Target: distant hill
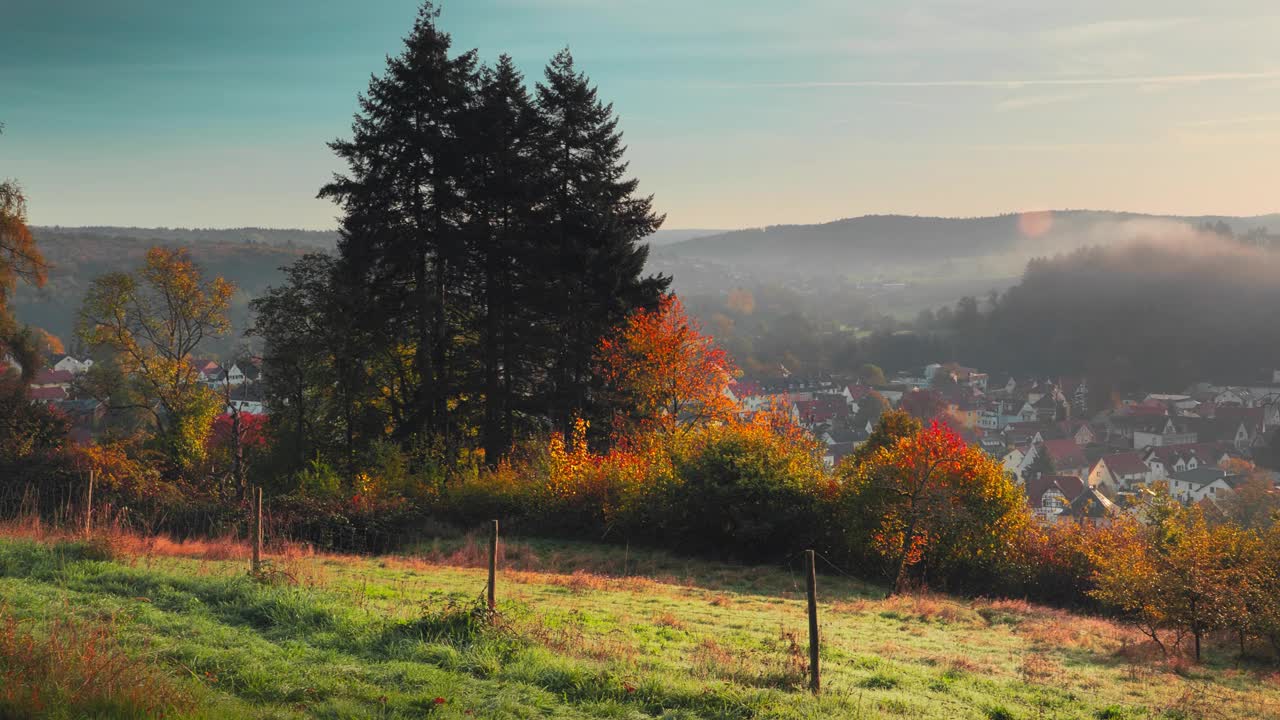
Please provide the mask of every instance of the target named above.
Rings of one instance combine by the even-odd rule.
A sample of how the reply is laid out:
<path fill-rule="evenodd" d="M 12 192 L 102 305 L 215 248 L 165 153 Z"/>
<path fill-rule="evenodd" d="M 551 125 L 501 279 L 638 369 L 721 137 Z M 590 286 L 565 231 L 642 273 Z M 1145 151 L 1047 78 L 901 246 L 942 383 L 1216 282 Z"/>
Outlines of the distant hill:
<path fill-rule="evenodd" d="M 62 338 L 68 345 L 72 342 L 76 315 L 85 292 L 93 279 L 107 272 L 126 270 L 139 266 L 147 249 L 156 245 L 180 245 L 189 247 L 194 258 L 211 274 L 223 275 L 238 287 L 231 312 L 236 336 L 221 342 L 227 352 L 249 324 L 248 302 L 282 279 L 281 269 L 306 252 L 331 251 L 336 247 L 338 232 L 248 227 L 220 229 L 210 228 L 150 228 L 104 226 L 74 227 L 40 226 L 32 228 L 37 242 L 51 266 L 47 285 L 39 291 L 22 285 L 13 302 L 19 320 L 38 326 Z M 657 247 L 722 230 L 661 230 L 649 240 Z"/>
<path fill-rule="evenodd" d="M 647 239 L 651 247 L 659 247 L 681 242 L 694 238 L 721 234 L 727 231 L 717 229 L 661 229 Z"/>
<path fill-rule="evenodd" d="M 338 237 L 337 231 L 321 231 L 248 227 L 236 228 L 150 228 L 103 226 L 69 227 L 48 226 L 32 228 L 38 236 L 49 237 L 61 236 L 87 238 L 93 237 L 126 238 L 155 242 L 199 243 L 232 243 L 276 245 L 328 250 L 335 248 Z"/>
<path fill-rule="evenodd" d="M 127 235 L 124 228 L 55 228 L 38 227 L 32 229 L 37 243 L 50 265 L 46 287 L 38 290 L 21 284 L 12 304 L 19 321 L 39 326 L 60 337 L 69 347 L 73 341 L 75 318 L 87 288 L 96 277 L 109 272 L 133 269 L 140 265 L 148 248 L 157 245 L 185 245 L 207 273 L 226 277 L 237 285 L 231 311 L 235 334 L 211 350 L 228 352 L 248 325 L 248 302 L 282 279 L 280 268 L 290 264 L 304 253 L 318 251 L 323 233 L 294 230 L 259 230 L 264 241 L 246 242 L 245 229 L 217 231 L 199 230 L 193 231 L 139 230 L 141 237 Z M 238 241 L 220 239 L 220 234 L 226 237 L 238 237 Z"/>
<path fill-rule="evenodd" d="M 846 274 L 865 274 L 942 267 L 956 261 L 985 264 L 985 271 L 997 276 L 1020 270 L 1031 257 L 1051 255 L 1090 245 L 1103 245 L 1150 236 L 1157 236 L 1205 224 L 1223 223 L 1238 236 L 1252 231 L 1280 235 L 1280 214 L 1252 217 L 1201 216 L 1197 217 L 1160 216 L 1106 211 L 1067 210 L 971 218 L 950 218 L 889 215 L 866 216 L 813 225 L 783 225 L 727 232 L 685 240 L 661 248 L 660 255 L 677 265 L 682 260 L 700 259 L 758 271 L 807 271 Z"/>

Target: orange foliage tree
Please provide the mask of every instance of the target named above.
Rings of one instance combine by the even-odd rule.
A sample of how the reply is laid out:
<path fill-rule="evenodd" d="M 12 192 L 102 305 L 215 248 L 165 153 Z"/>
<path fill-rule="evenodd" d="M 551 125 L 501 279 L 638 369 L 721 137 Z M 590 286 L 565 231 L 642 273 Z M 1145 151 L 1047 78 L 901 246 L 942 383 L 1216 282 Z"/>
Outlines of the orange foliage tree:
<path fill-rule="evenodd" d="M 891 563 L 894 593 L 908 589 L 912 567 L 923 564 L 942 569 L 955 563 L 996 567 L 1012 556 L 1029 525 L 1029 514 L 1020 490 L 1005 475 L 999 465 L 979 449 L 969 446 L 947 426 L 934 422 L 923 429 L 900 437 L 890 444 L 875 449 L 847 478 L 845 508 L 854 508 L 859 524 L 864 525 L 874 550 Z"/>
<path fill-rule="evenodd" d="M 44 286 L 46 278 L 47 265 L 27 224 L 26 198 L 20 185 L 16 181 L 0 179 L 0 359 L 7 355 L 20 365 L 24 384 L 36 371 L 38 363 L 38 349 L 30 332 L 24 332 L 9 312 L 8 300 L 16 289 L 19 279 L 38 287 Z M 0 361 L 0 376 L 6 372 L 6 363 Z"/>
<path fill-rule="evenodd" d="M 617 418 L 623 425 L 622 430 L 651 429 L 668 432 L 678 427 L 691 427 L 731 417 L 735 408 L 728 391 L 729 384 L 738 371 L 730 358 L 686 313 L 682 302 L 674 295 L 664 295 L 656 309 L 635 311 L 625 323 L 602 341 L 597 354 L 598 371 L 612 391 L 619 407 Z"/>

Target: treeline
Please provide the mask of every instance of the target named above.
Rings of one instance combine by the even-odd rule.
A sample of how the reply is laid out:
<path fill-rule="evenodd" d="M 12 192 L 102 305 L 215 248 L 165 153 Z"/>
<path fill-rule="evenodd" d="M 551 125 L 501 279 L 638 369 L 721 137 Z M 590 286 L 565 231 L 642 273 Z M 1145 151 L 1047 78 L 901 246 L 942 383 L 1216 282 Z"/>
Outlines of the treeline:
<path fill-rule="evenodd" d="M 602 337 L 635 309 L 655 306 L 670 280 L 642 275 L 648 247 L 639 241 L 656 231 L 663 219 L 628 176 L 617 118 L 566 50 L 553 57 L 532 92 L 507 55 L 492 66 L 480 64 L 475 51 L 455 52 L 435 23 L 438 12 L 427 2 L 400 52 L 361 97 L 351 136 L 330 145 L 349 167 L 319 192 L 342 207 L 337 257 L 309 256 L 288 270 L 288 282 L 254 302 L 274 435 L 292 450 L 290 471 L 319 456 L 352 476 L 371 447 L 387 441 L 406 451 L 416 467 L 472 461 L 497 462 L 519 438 L 553 429 L 569 431 L 575 418 L 607 418 L 592 360 Z"/>

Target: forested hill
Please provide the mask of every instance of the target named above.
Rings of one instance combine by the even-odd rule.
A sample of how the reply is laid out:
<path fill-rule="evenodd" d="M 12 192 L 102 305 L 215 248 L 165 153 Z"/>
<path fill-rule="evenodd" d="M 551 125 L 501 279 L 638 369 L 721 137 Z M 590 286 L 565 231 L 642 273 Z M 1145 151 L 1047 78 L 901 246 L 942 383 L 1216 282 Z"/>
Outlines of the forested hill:
<path fill-rule="evenodd" d="M 1280 252 L 1248 248 L 1209 238 L 1196 238 L 1197 242 L 1139 242 L 1103 248 L 1086 248 L 1063 256 L 1030 262 L 1022 281 L 999 298 L 993 309 L 987 302 L 961 301 L 954 312 L 939 314 L 935 326 L 943 335 L 941 346 L 952 348 L 959 360 L 978 367 L 1022 373 L 1085 375 L 1121 390 L 1162 388 L 1180 389 L 1192 382 L 1211 378 L 1239 382 L 1271 374 L 1280 346 L 1280 327 L 1274 320 L 1275 309 L 1280 306 Z"/>
<path fill-rule="evenodd" d="M 236 337 L 242 335 L 248 321 L 248 302 L 281 279 L 280 267 L 290 264 L 306 252 L 319 250 L 317 246 L 298 243 L 292 245 L 246 242 L 247 236 L 235 241 L 218 239 L 217 233 L 233 234 L 241 231 L 168 231 L 178 233 L 213 233 L 202 238 L 187 241 L 157 236 L 164 231 L 143 230 L 143 237 L 127 236 L 122 228 L 35 228 L 32 233 L 50 266 L 47 285 L 40 291 L 21 284 L 12 307 L 20 321 L 41 327 L 62 339 L 67 346 L 71 347 L 76 314 L 86 291 L 93 279 L 107 272 L 134 269 L 141 264 L 147 249 L 157 245 L 181 245 L 189 248 L 193 257 L 210 274 L 222 275 L 237 285 L 231 312 Z M 314 237 L 321 234 L 305 231 L 260 231 L 273 241 L 286 242 L 289 238 Z M 230 352 L 235 337 L 226 340 L 215 351 Z"/>
<path fill-rule="evenodd" d="M 1215 226 L 1239 236 L 1255 233 L 1280 235 L 1280 214 L 1252 217 L 1174 217 L 1098 211 L 1066 210 L 972 218 L 949 218 L 890 215 L 865 216 L 816 225 L 783 225 L 735 231 L 692 239 L 660 249 L 666 260 L 701 259 L 747 269 L 787 271 L 806 270 L 828 273 L 844 268 L 849 272 L 940 264 L 948 261 L 986 259 L 992 272 L 1020 269 L 1032 257 L 1051 255 L 1091 245 L 1104 245 L 1166 234 L 1172 225 Z"/>

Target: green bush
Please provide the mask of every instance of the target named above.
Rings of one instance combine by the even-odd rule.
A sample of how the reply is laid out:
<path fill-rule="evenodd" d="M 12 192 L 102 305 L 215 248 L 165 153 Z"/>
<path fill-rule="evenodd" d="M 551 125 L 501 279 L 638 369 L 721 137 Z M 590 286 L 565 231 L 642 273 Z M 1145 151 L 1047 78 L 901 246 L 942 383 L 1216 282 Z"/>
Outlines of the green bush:
<path fill-rule="evenodd" d="M 809 443 L 751 425 L 730 425 L 707 430 L 677 448 L 673 458 L 673 478 L 654 487 L 652 500 L 658 537 L 667 544 L 682 551 L 747 559 L 775 558 L 812 545 L 818 538 L 821 493 L 826 481 L 820 461 Z"/>

